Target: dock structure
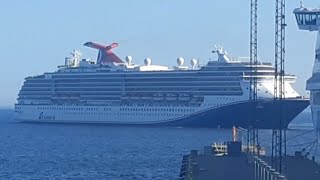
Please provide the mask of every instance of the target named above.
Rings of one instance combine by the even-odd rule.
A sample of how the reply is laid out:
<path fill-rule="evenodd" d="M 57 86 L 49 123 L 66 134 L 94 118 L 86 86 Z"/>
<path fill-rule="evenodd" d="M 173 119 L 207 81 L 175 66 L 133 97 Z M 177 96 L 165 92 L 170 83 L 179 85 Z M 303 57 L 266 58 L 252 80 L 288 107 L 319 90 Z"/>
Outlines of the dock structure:
<path fill-rule="evenodd" d="M 297 154 L 294 156 L 286 156 L 286 174 L 284 175 L 277 173 L 270 165 L 271 157 L 265 156 L 258 156 L 246 153 L 241 150 L 241 147 L 238 142 L 227 142 L 228 147 L 224 153 L 219 150 L 224 149 L 224 146 L 217 151 L 215 146 L 205 146 L 200 154 L 197 150 L 192 150 L 190 154 L 183 156 L 180 175 L 180 180 L 320 180 L 320 165 L 313 160 L 311 160 L 304 156 Z"/>

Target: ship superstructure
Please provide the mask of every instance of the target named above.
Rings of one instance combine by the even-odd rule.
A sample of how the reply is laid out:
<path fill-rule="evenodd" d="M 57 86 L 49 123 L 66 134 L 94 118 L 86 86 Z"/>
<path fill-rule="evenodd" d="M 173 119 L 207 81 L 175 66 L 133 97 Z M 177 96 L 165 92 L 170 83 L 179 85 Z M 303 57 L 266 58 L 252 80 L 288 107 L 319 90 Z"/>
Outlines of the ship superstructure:
<path fill-rule="evenodd" d="M 317 32 L 318 34 L 315 51 L 315 59 L 313 69 L 312 76 L 307 82 L 307 90 L 310 90 L 310 101 L 313 121 L 318 135 L 318 139 L 320 140 L 320 8 L 311 9 L 309 8 L 305 8 L 301 3 L 301 7 L 294 10 L 294 14 L 295 14 L 298 26 L 300 30 L 306 30 L 314 32 Z"/>
<path fill-rule="evenodd" d="M 192 59 L 189 67 L 181 56 L 177 61 L 177 66 L 172 68 L 160 65 L 154 65 L 150 58 L 146 58 L 143 65 L 134 64 L 131 56 L 127 56 L 125 62 L 113 53 L 112 49 L 118 46 L 117 42 L 107 46 L 91 42 L 87 42 L 83 45 L 100 50 L 96 62 L 86 59 L 81 59 L 81 53 L 74 51 L 71 58 L 65 58 L 65 65 L 59 67 L 58 71 L 37 76 L 27 77 L 18 96 L 18 102 L 15 106 L 16 112 L 16 119 L 20 121 L 41 122 L 70 122 L 124 124 L 134 124 L 180 126 L 223 127 L 241 126 L 246 127 L 251 118 L 250 114 L 251 102 L 249 98 L 250 78 L 256 78 L 258 83 L 258 128 L 272 128 L 276 126 L 277 118 L 272 111 L 276 108 L 281 105 L 274 98 L 274 69 L 271 63 L 260 62 L 257 66 L 257 73 L 253 77 L 253 72 L 249 62 L 245 62 L 235 58 L 231 58 L 221 47 L 217 47 L 213 52 L 218 55 L 218 61 L 210 61 L 204 66 L 199 66 L 196 59 Z M 296 77 L 292 75 L 285 75 L 285 105 L 287 109 L 285 126 L 304 109 L 308 106 L 308 100 L 301 98 L 291 85 L 295 82 Z"/>

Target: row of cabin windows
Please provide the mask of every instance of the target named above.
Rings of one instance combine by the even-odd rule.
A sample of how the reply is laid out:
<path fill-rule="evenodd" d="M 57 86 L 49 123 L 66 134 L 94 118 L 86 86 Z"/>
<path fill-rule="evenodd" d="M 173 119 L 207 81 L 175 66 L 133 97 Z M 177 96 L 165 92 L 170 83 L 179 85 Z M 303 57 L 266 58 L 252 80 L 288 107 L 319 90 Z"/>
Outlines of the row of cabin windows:
<path fill-rule="evenodd" d="M 38 107 L 38 110 L 72 110 L 77 111 L 81 111 L 84 109 L 81 107 L 72 108 L 64 107 Z"/>
<path fill-rule="evenodd" d="M 222 100 L 235 100 L 235 98 L 231 97 L 218 97 L 215 99 Z"/>
<path fill-rule="evenodd" d="M 245 71 L 243 72 L 247 71 L 251 71 L 252 68 L 250 66 L 238 67 L 220 67 L 214 66 L 216 67 L 208 66 L 207 67 L 203 67 L 202 70 L 207 70 L 218 71 L 216 70 L 225 71 Z M 260 70 L 273 70 L 275 69 L 271 66 L 267 67 L 257 67 L 258 72 Z M 208 72 L 208 73 L 212 74 L 209 72 Z M 270 63 L 269 65 L 271 65 Z M 201 73 L 203 73 L 202 71 Z"/>
<path fill-rule="evenodd" d="M 85 108 L 79 107 L 71 107 L 73 108 L 65 107 L 38 107 L 38 110 L 62 110 L 81 111 L 85 110 L 88 111 L 98 111 L 98 108 L 93 108 L 89 107 Z M 102 110 L 107 111 L 111 111 L 111 108 L 105 108 Z"/>
<path fill-rule="evenodd" d="M 208 76 L 229 75 L 238 75 L 238 74 L 243 72 L 250 71 L 251 67 L 203 67 L 202 71 L 193 72 L 195 71 L 183 73 L 179 72 L 179 73 L 174 72 L 160 73 L 155 74 L 155 73 L 151 74 L 151 73 L 130 74 L 129 73 L 123 74 L 114 74 L 110 75 L 109 73 L 101 74 L 97 74 L 77 75 L 54 75 L 53 78 L 56 79 L 63 79 L 67 78 L 71 79 L 82 78 L 132 78 L 139 77 L 137 78 L 152 77 L 173 77 L 180 76 L 178 77 L 195 76 Z M 273 70 L 273 67 L 258 67 L 257 71 L 262 70 Z M 203 71 L 204 70 L 215 70 L 213 71 Z"/>
<path fill-rule="evenodd" d="M 191 109 L 158 109 L 154 108 L 150 109 L 146 108 L 120 108 L 120 111 L 137 111 L 152 112 L 192 112 L 195 110 Z"/>
<path fill-rule="evenodd" d="M 19 114 L 23 114 L 23 111 L 21 110 L 16 110 L 18 111 L 14 111 Z"/>
<path fill-rule="evenodd" d="M 158 109 L 154 108 L 150 109 L 146 108 L 120 108 L 120 111 L 136 111 L 153 112 L 194 112 L 194 110 L 192 109 Z M 99 109 L 97 108 L 87 108 L 77 107 L 73 108 L 63 107 L 38 107 L 38 110 L 60 110 L 77 111 L 84 111 L 82 110 L 91 111 L 99 111 Z M 105 108 L 102 110 L 107 111 L 111 111 L 111 108 Z"/>
<path fill-rule="evenodd" d="M 73 75 L 63 76 L 57 75 L 52 79 L 29 78 L 25 80 L 27 81 L 39 82 L 47 82 L 67 80 L 80 80 L 80 78 L 89 80 L 91 79 L 102 80 L 123 79 L 137 78 L 141 79 L 144 78 L 148 79 L 153 77 L 158 79 L 159 78 L 181 78 L 188 77 L 192 78 L 201 77 L 207 76 L 205 77 L 226 76 L 237 76 L 250 71 L 249 67 L 247 71 L 244 69 L 239 68 L 241 69 L 234 69 L 234 71 L 228 71 L 228 69 L 222 71 L 214 72 L 204 72 L 204 71 L 191 74 L 186 73 L 172 74 L 168 73 L 164 74 L 165 73 L 159 74 L 143 74 L 129 75 L 115 76 L 111 76 L 107 74 L 101 75 Z M 266 75 L 271 73 L 274 69 L 271 67 L 267 67 L 263 68 L 259 68 L 257 73 L 260 75 Z M 259 71 L 260 70 L 268 70 L 271 72 L 263 72 Z M 208 69 L 212 69 L 216 67 L 214 67 L 205 67 Z"/>
<path fill-rule="evenodd" d="M 179 88 L 161 88 L 163 87 L 155 88 L 125 88 L 125 91 L 165 91 L 163 92 L 170 91 L 181 91 L 179 90 L 186 91 L 240 91 L 242 90 L 240 86 L 238 87 L 226 87 L 208 88 L 191 87 Z"/>
<path fill-rule="evenodd" d="M 147 87 L 151 85 L 154 86 L 223 86 L 238 85 L 241 83 L 239 82 L 209 82 L 196 81 L 192 82 L 153 82 L 149 84 L 147 84 L 144 82 L 139 82 L 125 83 L 124 85 L 127 86 L 142 86 Z M 117 83 L 119 84 L 111 83 L 97 83 L 87 84 L 79 83 L 77 84 L 71 83 L 67 84 L 55 84 L 54 87 L 63 87 L 61 88 L 68 87 L 82 87 L 86 88 L 91 87 L 118 87 L 122 87 L 123 85 L 123 83 Z M 47 88 L 50 89 L 52 88 Z"/>
<path fill-rule="evenodd" d="M 62 100 L 66 98 L 75 98 L 83 100 L 92 100 L 96 99 L 115 100 L 119 99 L 121 97 L 117 97 L 116 95 L 120 96 L 121 94 L 114 92 L 93 92 L 79 92 L 75 93 L 70 91 L 71 92 L 65 91 L 67 92 L 59 92 L 55 95 L 55 99 Z M 168 93 L 193 93 L 196 95 L 240 95 L 243 93 L 242 90 L 235 90 L 237 89 L 228 90 L 222 89 L 224 90 L 216 91 L 189 91 L 183 90 L 177 91 L 179 90 L 172 91 L 168 91 Z M 47 95 L 27 94 L 21 93 L 18 95 L 20 100 L 21 99 L 39 99 L 50 100 L 52 96 L 53 95 Z M 160 91 L 152 90 L 154 91 L 148 90 L 150 91 L 131 91 L 126 92 L 128 97 L 129 96 L 135 96 L 137 97 L 144 96 L 151 93 L 159 92 Z M 103 95 L 115 95 L 115 97 L 104 98 Z M 84 96 L 85 95 L 95 95 L 95 97 L 81 97 L 80 99 L 80 96 Z M 100 94 L 103 97 L 99 97 Z M 178 98 L 178 95 L 174 96 Z"/>
<path fill-rule="evenodd" d="M 213 77 L 209 78 L 203 77 L 181 78 L 177 78 L 173 77 L 175 78 L 156 78 L 136 79 L 71 79 L 57 80 L 49 82 L 44 83 L 42 82 L 33 81 L 29 80 L 24 83 L 25 86 L 34 87 L 32 86 L 51 87 L 54 85 L 63 84 L 73 84 L 82 83 L 86 84 L 93 83 L 113 83 L 117 84 L 124 83 L 140 83 L 144 82 L 151 83 L 155 83 L 159 82 L 164 83 L 179 83 L 183 82 L 194 83 L 205 81 L 212 82 L 239 82 L 240 77 Z"/>
<path fill-rule="evenodd" d="M 109 74 L 95 75 L 96 74 L 88 75 L 62 75 L 64 76 L 58 75 L 54 76 L 54 80 L 59 79 L 69 79 L 88 78 L 103 78 L 107 79 L 116 78 L 141 78 L 160 77 L 182 77 L 186 77 L 205 76 L 212 76 L 231 75 L 239 75 L 240 72 L 233 72 L 231 71 L 227 72 L 224 70 L 224 71 L 211 72 L 207 72 L 187 73 L 177 73 L 171 74 L 171 73 L 151 74 L 134 74 L 136 75 L 130 74 L 125 74 L 118 76 L 110 76 Z"/>
<path fill-rule="evenodd" d="M 55 80 L 54 83 L 75 83 L 98 82 L 102 82 L 100 83 L 107 82 L 125 82 L 123 83 L 130 82 L 150 82 L 154 83 L 156 81 L 157 82 L 161 81 L 162 82 L 186 82 L 209 81 L 221 81 L 225 82 L 232 81 L 239 81 L 240 77 L 236 76 L 238 77 L 209 77 L 211 78 L 205 77 L 192 77 L 184 78 L 182 77 L 178 78 L 174 77 L 170 78 L 155 78 L 135 79 L 69 79 L 59 80 Z"/>
<path fill-rule="evenodd" d="M 132 115 L 149 116 L 182 116 L 186 114 L 173 113 L 169 114 L 161 113 L 141 113 L 143 112 L 137 113 L 122 113 L 116 112 L 112 113 L 96 112 L 82 112 L 84 111 L 76 112 L 72 112 L 60 111 L 60 114 L 71 115 L 128 115 L 132 116 Z M 24 111 L 18 110 L 19 111 L 14 111 L 19 114 L 23 114 Z"/>
<path fill-rule="evenodd" d="M 225 88 L 231 89 L 234 88 L 241 89 L 239 83 L 234 83 L 230 84 L 226 83 L 223 83 L 219 85 L 208 84 L 204 85 L 196 84 L 183 85 L 183 84 L 168 85 L 162 84 L 154 84 L 153 83 L 152 88 L 148 87 L 144 84 L 129 85 L 125 85 L 125 89 L 126 91 L 133 90 L 154 90 L 160 88 L 163 90 L 182 89 L 186 89 L 190 90 L 193 89 L 198 90 L 196 89 L 203 90 L 217 90 Z M 121 87 L 117 88 L 112 87 L 108 86 L 102 86 L 98 87 L 90 86 L 87 87 L 75 85 L 76 86 L 68 85 L 70 86 L 66 86 L 58 88 L 43 89 L 33 88 L 32 89 L 23 87 L 20 92 L 22 94 L 33 94 L 31 93 L 35 92 L 38 94 L 51 94 L 52 90 L 57 91 L 121 91 L 122 89 Z M 244 79 L 249 80 L 249 77 Z M 75 88 L 75 87 L 79 87 L 80 88 Z M 138 86 L 142 86 L 142 88 L 140 87 Z"/>
<path fill-rule="evenodd" d="M 232 87 L 220 86 L 222 87 L 204 87 L 202 88 L 198 86 L 175 87 L 167 88 L 169 87 L 160 87 L 152 86 L 152 88 L 147 87 L 141 88 L 135 87 L 137 88 L 132 88 L 126 87 L 125 89 L 117 88 L 98 88 L 94 87 L 82 88 L 72 88 L 68 87 L 64 88 L 57 88 L 53 91 L 56 92 L 72 91 L 83 92 L 89 91 L 102 92 L 107 91 L 107 92 L 111 91 L 112 92 L 118 92 L 123 90 L 126 91 L 171 91 L 176 90 L 181 91 L 179 90 L 196 91 L 222 91 L 220 90 L 227 91 L 240 91 L 242 90 L 240 86 L 236 85 Z M 25 90 L 27 89 L 22 89 L 20 92 L 21 95 L 28 95 L 37 94 L 48 95 L 52 94 L 52 91 L 42 91 L 38 89 L 31 89 Z"/>
<path fill-rule="evenodd" d="M 111 113 L 95 112 L 61 112 L 61 114 L 70 115 L 99 115 L 104 116 L 108 115 L 117 116 L 121 115 L 122 116 L 183 116 L 186 114 L 172 113 L 171 114 L 165 113 L 141 113 L 143 112 L 137 113 Z"/>
<path fill-rule="evenodd" d="M 198 95 L 209 95 L 214 96 L 219 95 L 223 95 L 238 96 L 243 94 L 243 92 L 241 91 L 219 91 L 213 92 L 206 91 L 202 92 L 192 92 Z M 46 96 L 32 95 L 21 95 L 20 93 L 18 100 L 46 100 L 51 101 L 51 97 Z M 67 95 L 60 95 L 63 97 L 59 98 L 56 98 L 56 100 L 64 101 L 73 100 L 72 98 L 76 96 L 79 96 L 79 94 L 71 94 Z M 129 97 L 139 97 L 143 94 L 152 93 L 154 92 L 140 92 L 136 91 L 138 92 L 127 92 L 131 94 L 129 95 L 127 96 Z M 77 100 L 83 100 L 90 101 L 91 99 L 93 100 L 98 98 L 99 99 L 98 97 L 94 98 L 81 98 Z M 106 101 L 104 102 L 108 102 L 112 100 L 118 100 L 118 98 L 109 98 L 104 100 Z M 100 94 L 94 93 L 98 96 L 99 95 L 109 95 L 112 93 L 102 94 L 103 93 Z M 89 95 L 89 93 L 80 93 L 80 95 Z M 172 91 L 171 93 L 176 93 L 176 91 Z M 44 104 L 47 104 L 49 102 L 44 102 Z M 64 99 L 67 97 L 69 97 L 69 99 Z M 176 98 L 179 96 L 173 96 Z M 184 93 L 188 93 L 190 92 L 186 92 Z M 166 100 L 169 101 L 171 100 Z"/>
<path fill-rule="evenodd" d="M 227 69 L 231 70 L 236 69 L 249 69 L 250 67 L 244 65 L 249 65 L 249 63 L 244 62 L 238 65 L 232 64 L 231 65 L 218 63 L 216 61 L 207 62 L 209 66 L 201 67 L 203 68 L 199 71 L 187 71 L 183 72 L 179 71 L 168 71 L 164 73 L 165 72 L 131 72 L 121 73 L 123 72 L 117 73 L 112 72 L 109 70 L 101 70 L 96 73 L 97 72 L 83 72 L 80 74 L 68 73 L 63 73 L 49 74 L 45 74 L 48 76 L 62 77 L 77 76 L 101 76 L 110 75 L 116 77 L 129 76 L 133 76 L 154 75 L 165 75 L 170 74 L 168 75 L 174 74 L 172 75 L 180 74 L 178 75 L 190 74 L 194 74 L 199 72 L 203 72 L 203 71 L 206 67 L 210 67 L 220 69 L 226 70 Z M 264 67 L 258 67 L 259 69 L 268 68 L 273 68 L 269 66 L 273 65 L 270 63 L 259 63 L 259 65 L 268 65 Z M 36 76 L 32 77 L 32 78 L 43 78 L 46 76 L 44 75 L 38 75 L 40 76 Z M 210 73 L 210 72 L 211 71 L 207 72 Z M 27 77 L 30 78 L 31 78 L 31 77 Z"/>

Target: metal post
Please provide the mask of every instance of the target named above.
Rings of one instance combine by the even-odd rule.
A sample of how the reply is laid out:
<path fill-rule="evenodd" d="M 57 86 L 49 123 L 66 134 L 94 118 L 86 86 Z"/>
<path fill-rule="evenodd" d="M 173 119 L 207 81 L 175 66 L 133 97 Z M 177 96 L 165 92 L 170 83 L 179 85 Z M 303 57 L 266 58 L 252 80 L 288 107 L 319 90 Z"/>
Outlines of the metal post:
<path fill-rule="evenodd" d="M 259 144 L 258 141 L 258 131 L 256 128 L 257 117 L 256 113 L 257 109 L 257 77 L 256 79 L 257 71 L 257 66 L 258 62 L 257 58 L 258 50 L 258 23 L 257 19 L 258 15 L 257 10 L 258 5 L 257 0 L 251 0 L 250 9 L 250 69 L 251 71 L 249 75 L 250 77 L 249 98 L 251 102 L 252 106 L 251 111 L 251 115 L 249 118 L 249 124 L 247 138 L 247 144 L 249 152 L 253 154 L 259 154 L 255 152 L 255 147 Z"/>
<path fill-rule="evenodd" d="M 285 29 L 286 25 L 285 18 L 285 0 L 276 0 L 276 4 L 275 27 L 275 66 L 274 89 L 274 101 L 276 105 L 279 105 L 278 115 L 279 117 L 278 127 L 273 130 L 272 137 L 272 165 L 280 174 L 285 173 L 285 161 L 284 157 L 286 156 L 286 131 L 283 126 L 284 116 L 283 100 L 285 99 L 284 75 L 285 76 L 284 64 L 285 58 Z"/>
<path fill-rule="evenodd" d="M 270 174 L 272 167 L 268 165 L 266 168 L 266 173 L 267 171 L 266 176 L 266 180 L 273 180 L 270 178 Z"/>
<path fill-rule="evenodd" d="M 269 180 L 274 180 L 274 177 L 275 169 L 273 169 L 271 168 L 269 172 Z"/>
<path fill-rule="evenodd" d="M 278 180 L 278 178 L 280 175 L 280 173 L 276 172 L 274 172 L 273 175 L 273 180 Z"/>
<path fill-rule="evenodd" d="M 267 163 L 263 161 L 262 164 L 262 176 L 261 180 L 266 180 L 266 167 L 269 165 Z"/>
<path fill-rule="evenodd" d="M 260 180 L 260 163 L 258 159 L 257 164 L 257 180 Z"/>
<path fill-rule="evenodd" d="M 256 157 L 254 160 L 254 179 L 257 180 L 258 180 L 258 171 L 257 173 L 258 167 L 258 163 Z"/>

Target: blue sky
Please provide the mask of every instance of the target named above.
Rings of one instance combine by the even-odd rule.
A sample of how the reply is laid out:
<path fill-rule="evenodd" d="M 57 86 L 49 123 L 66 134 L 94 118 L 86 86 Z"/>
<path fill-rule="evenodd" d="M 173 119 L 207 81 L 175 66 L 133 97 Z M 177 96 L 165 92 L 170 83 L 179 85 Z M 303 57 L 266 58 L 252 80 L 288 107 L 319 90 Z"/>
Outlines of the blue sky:
<path fill-rule="evenodd" d="M 127 54 L 133 56 L 134 63 L 143 63 L 144 57 L 151 57 L 154 64 L 175 65 L 177 57 L 182 56 L 188 61 L 192 58 L 200 58 L 201 63 L 205 63 L 210 58 L 215 59 L 215 55 L 210 53 L 215 44 L 224 46 L 231 56 L 248 56 L 249 48 L 249 0 L 219 0 L 160 0 L 156 1 L 144 0 L 137 0 L 133 1 L 125 0 L 110 1 L 106 0 L 67 0 L 56 0 L 52 1 L 34 0 L 25 1 L 19 0 L 12 0 L 0 2 L 0 19 L 1 25 L 0 42 L 0 82 L 1 86 L 0 105 L 12 107 L 16 100 L 17 95 L 25 77 L 55 70 L 58 65 L 63 64 L 65 58 L 73 48 L 82 51 L 85 57 L 96 58 L 96 52 L 81 45 L 87 41 L 95 41 L 103 43 L 119 42 L 120 47 L 114 51 L 123 59 Z M 287 1 L 287 39 L 286 72 L 297 75 L 298 79 L 295 87 L 302 94 L 308 94 L 305 90 L 305 81 L 310 77 L 314 58 L 314 50 L 316 34 L 297 30 L 292 10 L 300 5 L 298 0 Z M 274 63 L 274 1 L 260 1 L 259 8 L 259 59 Z M 304 5 L 309 6 L 319 6 L 319 0 L 305 0 Z"/>

